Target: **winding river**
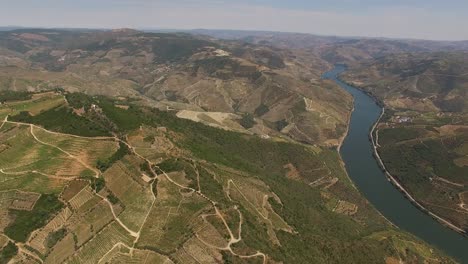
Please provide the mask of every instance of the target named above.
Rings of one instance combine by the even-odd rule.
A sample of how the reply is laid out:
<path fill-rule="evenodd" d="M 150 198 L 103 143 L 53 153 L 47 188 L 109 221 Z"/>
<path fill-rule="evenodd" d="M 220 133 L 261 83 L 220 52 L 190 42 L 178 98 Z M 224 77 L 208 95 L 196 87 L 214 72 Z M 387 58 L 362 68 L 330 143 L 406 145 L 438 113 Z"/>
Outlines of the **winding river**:
<path fill-rule="evenodd" d="M 369 133 L 375 123 L 378 119 L 382 110 L 371 97 L 360 90 L 344 83 L 337 78 L 339 74 L 345 70 L 345 66 L 337 66 L 332 70 L 325 73 L 322 77 L 334 81 L 354 97 L 354 111 L 351 116 L 349 132 L 340 150 L 343 159 L 346 165 L 347 172 L 358 188 L 373 205 L 378 210 L 389 220 L 397 226 L 415 235 L 452 256 L 462 263 L 468 263 L 468 239 L 444 226 L 417 208 L 396 189 L 387 179 L 373 156 L 373 147 L 369 139 Z"/>

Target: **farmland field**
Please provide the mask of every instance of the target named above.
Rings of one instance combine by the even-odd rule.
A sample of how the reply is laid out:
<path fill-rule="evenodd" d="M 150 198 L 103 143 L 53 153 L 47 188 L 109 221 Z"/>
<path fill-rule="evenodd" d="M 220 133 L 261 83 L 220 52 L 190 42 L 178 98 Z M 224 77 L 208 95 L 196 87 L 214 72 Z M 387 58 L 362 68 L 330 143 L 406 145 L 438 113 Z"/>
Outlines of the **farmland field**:
<path fill-rule="evenodd" d="M 281 140 L 262 139 L 258 136 L 219 129 L 179 118 L 172 113 L 134 105 L 125 107 L 105 97 L 92 98 L 81 94 L 65 94 L 66 102 L 60 94 L 36 95 L 23 102 L 14 101 L 0 107 L 0 113 L 11 115 L 2 124 L 0 130 L 0 231 L 18 244 L 18 253 L 11 248 L 14 260 L 40 259 L 47 263 L 167 263 L 286 263 L 290 260 L 300 263 L 333 262 L 346 257 L 352 262 L 379 258 L 383 255 L 398 257 L 406 255 L 406 249 L 427 259 L 439 256 L 437 250 L 430 254 L 427 245 L 414 238 L 405 236 L 415 247 L 396 239 L 403 233 L 394 229 L 370 207 L 353 186 L 344 171 L 337 152 L 331 149 Z M 373 233 L 392 230 L 388 239 L 379 241 Z M 453 150 L 458 153 L 465 153 L 465 146 L 461 145 Z M 369 255 L 354 254 L 365 250 Z M 388 250 L 397 245 L 399 251 Z M 460 193 L 461 200 L 467 195 Z"/>
<path fill-rule="evenodd" d="M 112 167 L 108 169 L 104 175 L 104 179 L 106 180 L 106 186 L 117 198 L 122 204 L 125 209 L 123 211 L 119 216 L 122 221 L 132 230 L 139 230 L 143 224 L 146 216 L 151 207 L 154 199 L 151 192 L 151 186 L 147 183 L 135 180 L 141 178 L 142 172 L 139 171 L 139 167 L 132 163 L 132 159 L 136 158 L 128 156 L 121 161 L 116 162 Z"/>

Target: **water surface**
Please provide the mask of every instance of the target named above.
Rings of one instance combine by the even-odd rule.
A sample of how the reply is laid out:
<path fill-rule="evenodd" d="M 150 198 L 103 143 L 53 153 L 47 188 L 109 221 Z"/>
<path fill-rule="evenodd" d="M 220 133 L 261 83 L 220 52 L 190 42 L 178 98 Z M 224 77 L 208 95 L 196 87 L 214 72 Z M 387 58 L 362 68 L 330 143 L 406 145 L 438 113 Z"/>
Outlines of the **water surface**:
<path fill-rule="evenodd" d="M 371 97 L 358 89 L 344 83 L 337 79 L 338 74 L 346 70 L 344 66 L 336 66 L 334 69 L 324 74 L 324 78 L 333 80 L 354 97 L 354 111 L 351 117 L 349 132 L 341 148 L 340 152 L 345 163 L 346 169 L 349 175 L 363 195 L 388 219 L 400 228 L 405 230 L 415 235 L 452 256 L 462 263 L 468 263 L 468 239 L 454 231 L 444 226 L 417 208 L 396 189 L 387 179 L 373 156 L 373 148 L 368 136 L 372 127 L 379 117 L 382 110 Z"/>

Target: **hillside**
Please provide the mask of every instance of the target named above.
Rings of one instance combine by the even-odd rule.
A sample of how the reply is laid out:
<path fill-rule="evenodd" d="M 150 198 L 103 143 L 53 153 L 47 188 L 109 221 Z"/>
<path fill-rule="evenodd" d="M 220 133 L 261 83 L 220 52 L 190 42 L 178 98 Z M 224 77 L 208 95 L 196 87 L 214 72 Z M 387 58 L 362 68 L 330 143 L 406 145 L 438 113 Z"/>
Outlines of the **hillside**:
<path fill-rule="evenodd" d="M 316 55 L 303 52 L 233 41 L 223 41 L 181 33 L 146 33 L 127 29 L 108 31 L 72 31 L 20 29 L 0 33 L 0 90 L 35 91 L 59 88 L 72 92 L 81 92 L 92 95 L 103 95 L 115 97 L 129 97 L 141 104 L 164 109 L 185 110 L 181 116 L 215 126 L 250 134 L 257 134 L 267 137 L 277 137 L 326 146 L 337 146 L 343 138 L 351 105 L 351 97 L 331 82 L 321 80 L 321 73 L 330 66 Z"/>
<path fill-rule="evenodd" d="M 403 54 L 387 56 L 361 64 L 352 64 L 348 72 L 341 77 L 348 82 L 359 87 L 372 94 L 386 106 L 386 112 L 377 128 L 378 142 L 378 150 L 388 170 L 423 206 L 452 223 L 462 230 L 468 230 L 468 196 L 468 164 L 467 139 L 468 131 L 468 54 L 459 52 Z"/>
<path fill-rule="evenodd" d="M 441 41 L 410 39 L 365 38 L 361 37 L 351 37 L 325 36 L 302 33 L 272 32 L 264 31 L 218 30 L 197 29 L 188 32 L 224 39 L 241 40 L 250 43 L 304 51 L 315 55 L 332 64 L 341 63 L 349 64 L 352 63 L 362 63 L 363 60 L 376 59 L 391 54 L 433 52 L 445 52 L 449 51 L 453 52 L 468 51 L 468 41 Z"/>
<path fill-rule="evenodd" d="M 257 136 L 220 129 L 177 117 L 176 113 L 143 106 L 133 99 L 90 96 L 80 93 L 54 91 L 45 93 L 2 93 L 3 103 L 0 107 L 0 187 L 1 259 L 17 262 L 68 263 L 341 263 L 453 263 L 438 251 L 412 236 L 392 226 L 362 197 L 347 176 L 337 152 L 328 148 L 261 138 Z"/>
<path fill-rule="evenodd" d="M 405 109 L 426 112 L 432 111 L 451 112 L 468 112 L 468 53 L 462 52 L 418 53 L 414 54 L 408 53 L 381 57 L 381 58 L 363 63 L 351 65 L 350 71 L 342 76 L 346 80 L 370 92 L 383 100 L 385 104 L 394 109 Z"/>

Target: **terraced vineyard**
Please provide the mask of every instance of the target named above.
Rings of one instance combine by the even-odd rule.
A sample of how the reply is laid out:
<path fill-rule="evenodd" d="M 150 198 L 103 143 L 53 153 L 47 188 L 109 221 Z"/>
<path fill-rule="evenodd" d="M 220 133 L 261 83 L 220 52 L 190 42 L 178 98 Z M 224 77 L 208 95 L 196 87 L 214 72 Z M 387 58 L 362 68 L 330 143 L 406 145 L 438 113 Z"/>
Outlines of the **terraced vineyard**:
<path fill-rule="evenodd" d="M 59 93 L 36 94 L 24 101 L 7 102 L 0 107 L 3 118 L 0 129 L 0 213 L 1 249 L 14 253 L 9 257 L 12 262 L 65 263 L 321 263 L 329 262 L 382 263 L 400 260 L 409 262 L 450 263 L 449 259 L 414 237 L 394 228 L 373 209 L 354 187 L 346 175 L 336 150 L 286 141 L 279 138 L 262 139 L 254 135 L 223 130 L 180 118 L 172 113 L 134 105 L 126 100 L 115 101 L 105 97 L 92 97 L 64 94 L 68 98 L 84 98 L 99 107 L 100 111 L 90 108 L 84 112 L 76 111 L 81 108 L 80 102 L 67 100 Z M 52 110 L 88 120 L 74 130 L 68 130 L 58 124 L 53 125 L 44 120 Z M 100 131 L 107 128 L 106 135 L 89 136 L 91 131 Z"/>

